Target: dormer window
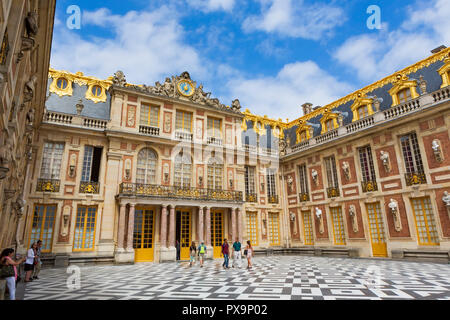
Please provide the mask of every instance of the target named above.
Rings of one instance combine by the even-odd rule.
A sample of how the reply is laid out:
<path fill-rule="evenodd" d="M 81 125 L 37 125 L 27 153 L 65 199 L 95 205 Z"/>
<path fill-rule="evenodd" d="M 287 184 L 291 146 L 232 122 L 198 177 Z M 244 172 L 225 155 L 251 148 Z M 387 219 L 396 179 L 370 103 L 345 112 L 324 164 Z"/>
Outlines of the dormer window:
<path fill-rule="evenodd" d="M 410 88 L 407 88 L 400 91 L 399 91 L 398 95 L 399 103 L 405 103 L 411 100 L 412 96 L 411 97 L 411 92 Z"/>
<path fill-rule="evenodd" d="M 67 79 L 63 78 L 59 78 L 57 81 L 57 87 L 62 90 L 65 90 L 67 88 L 68 84 L 68 83 Z"/>
<path fill-rule="evenodd" d="M 353 111 L 353 122 L 363 119 L 374 114 L 373 106 L 374 102 L 374 98 L 370 97 L 368 97 L 360 92 L 359 92 L 356 97 L 352 106 L 351 107 L 352 113 Z"/>
<path fill-rule="evenodd" d="M 441 88 L 444 88 L 450 85 L 450 54 L 447 54 L 447 55 L 444 60 L 444 64 L 438 71 L 442 79 L 442 83 Z"/>
<path fill-rule="evenodd" d="M 358 115 L 359 119 L 362 119 L 369 116 L 369 110 L 367 105 L 364 105 L 362 106 L 357 109 L 358 111 Z"/>
<path fill-rule="evenodd" d="M 334 130 L 334 123 L 333 119 L 331 119 L 325 122 L 326 130 L 328 132 Z"/>
<path fill-rule="evenodd" d="M 339 113 L 336 113 L 331 110 L 325 107 L 324 112 L 322 117 L 320 120 L 322 128 L 321 134 L 324 134 L 331 131 L 336 129 L 339 128 L 338 119 L 340 117 Z"/>
<path fill-rule="evenodd" d="M 300 142 L 302 142 L 308 140 L 307 134 L 307 130 L 303 130 L 300 134 Z"/>
<path fill-rule="evenodd" d="M 304 142 L 310 139 L 313 134 L 311 125 L 310 125 L 302 120 L 299 120 L 298 125 L 298 127 L 296 131 L 297 139 L 296 143 L 298 144 L 299 143 Z"/>

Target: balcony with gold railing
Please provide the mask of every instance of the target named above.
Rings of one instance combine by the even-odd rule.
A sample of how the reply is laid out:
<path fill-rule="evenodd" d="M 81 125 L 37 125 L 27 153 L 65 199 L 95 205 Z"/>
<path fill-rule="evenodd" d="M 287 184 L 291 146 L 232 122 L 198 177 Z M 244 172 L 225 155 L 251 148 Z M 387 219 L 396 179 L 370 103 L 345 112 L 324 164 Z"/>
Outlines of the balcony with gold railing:
<path fill-rule="evenodd" d="M 406 173 L 405 176 L 406 185 L 409 186 L 424 184 L 428 183 L 427 182 L 426 178 L 425 173 L 421 172 L 413 172 L 411 173 Z"/>
<path fill-rule="evenodd" d="M 329 187 L 331 188 L 327 188 L 327 192 L 328 198 L 335 198 L 340 196 L 340 192 L 339 187 Z"/>
<path fill-rule="evenodd" d="M 268 203 L 271 204 L 278 204 L 279 202 L 279 196 L 275 195 L 269 195 L 268 198 Z"/>
<path fill-rule="evenodd" d="M 238 191 L 216 190 L 185 187 L 154 185 L 131 183 L 121 183 L 119 190 L 119 197 L 135 197 L 165 199 L 191 200 L 206 201 L 234 202 L 243 203 L 243 193 Z"/>
<path fill-rule="evenodd" d="M 376 181 L 363 181 L 361 182 L 362 186 L 362 189 L 363 193 L 378 191 L 378 185 Z"/>
<path fill-rule="evenodd" d="M 84 181 L 80 182 L 80 186 L 79 193 L 82 194 L 99 194 L 100 190 L 100 184 L 97 182 L 82 182 Z"/>
<path fill-rule="evenodd" d="M 43 192 L 58 193 L 60 190 L 60 180 L 52 179 L 38 179 L 37 181 L 36 192 Z"/>
<path fill-rule="evenodd" d="M 306 202 L 310 201 L 310 197 L 309 193 L 299 193 L 299 201 L 302 202 Z"/>
<path fill-rule="evenodd" d="M 246 193 L 246 202 L 251 203 L 257 203 L 258 201 L 258 197 L 256 193 Z"/>

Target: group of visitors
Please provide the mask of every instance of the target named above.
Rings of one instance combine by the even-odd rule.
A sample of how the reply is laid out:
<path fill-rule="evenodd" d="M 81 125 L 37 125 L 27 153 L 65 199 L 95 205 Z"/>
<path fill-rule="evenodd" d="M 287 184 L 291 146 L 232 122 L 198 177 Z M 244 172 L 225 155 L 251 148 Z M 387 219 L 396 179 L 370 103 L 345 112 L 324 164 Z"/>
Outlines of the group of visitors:
<path fill-rule="evenodd" d="M 17 284 L 20 280 L 20 276 L 18 268 L 22 263 L 25 263 L 24 269 L 26 273 L 25 276 L 25 282 L 30 282 L 37 279 L 41 268 L 42 263 L 40 258 L 41 254 L 42 241 L 41 240 L 33 243 L 28 251 L 26 256 L 16 260 L 14 260 L 14 256 L 15 250 L 11 248 L 4 249 L 1 254 L 0 259 L 0 279 L 6 281 L 6 287 L 8 290 L 10 300 L 16 300 L 15 296 Z"/>
<path fill-rule="evenodd" d="M 192 267 L 195 263 L 196 257 L 199 257 L 200 267 L 203 267 L 204 261 L 205 256 L 207 252 L 207 248 L 203 242 L 197 247 L 194 241 L 190 248 L 190 266 Z M 242 269 L 242 246 L 238 239 L 236 239 L 231 248 L 233 255 L 232 267 L 235 268 L 235 265 Z M 224 258 L 223 268 L 229 269 L 230 246 L 225 238 L 221 248 L 221 254 Z M 248 264 L 247 269 L 252 269 L 252 263 L 253 249 L 250 241 L 247 241 L 247 245 L 244 251 L 244 255 L 246 256 Z"/>

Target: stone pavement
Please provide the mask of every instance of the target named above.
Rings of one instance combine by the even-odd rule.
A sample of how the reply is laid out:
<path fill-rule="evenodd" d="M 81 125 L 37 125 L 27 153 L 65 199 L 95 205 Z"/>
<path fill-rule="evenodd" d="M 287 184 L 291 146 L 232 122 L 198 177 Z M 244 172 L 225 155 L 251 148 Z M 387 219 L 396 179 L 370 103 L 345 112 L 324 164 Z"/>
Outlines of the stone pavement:
<path fill-rule="evenodd" d="M 337 258 L 289 256 L 254 257 L 254 269 L 249 271 L 245 269 L 247 262 L 243 263 L 244 268 L 224 270 L 221 266 L 222 260 L 207 261 L 203 269 L 197 265 L 191 268 L 188 263 L 144 264 L 121 266 L 88 266 L 80 267 L 80 289 L 74 288 L 76 281 L 68 281 L 68 277 L 74 278 L 64 269 L 47 269 L 41 271 L 40 279 L 26 285 L 24 300 L 146 300 L 153 299 L 236 300 L 286 300 L 313 299 L 317 300 L 360 299 L 380 300 L 385 299 L 425 299 L 450 300 L 450 265 L 442 264 L 407 262 L 384 260 Z"/>

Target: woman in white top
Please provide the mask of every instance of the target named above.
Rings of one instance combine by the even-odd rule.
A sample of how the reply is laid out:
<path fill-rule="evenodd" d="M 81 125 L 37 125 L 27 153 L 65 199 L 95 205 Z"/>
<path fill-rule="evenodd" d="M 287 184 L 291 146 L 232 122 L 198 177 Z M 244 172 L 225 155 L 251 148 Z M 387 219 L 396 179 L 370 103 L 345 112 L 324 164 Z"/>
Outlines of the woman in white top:
<path fill-rule="evenodd" d="M 247 269 L 251 269 L 252 267 L 252 261 L 251 261 L 253 253 L 253 249 L 250 241 L 247 241 L 246 251 L 247 253 L 247 257 L 248 265 Z"/>
<path fill-rule="evenodd" d="M 37 246 L 36 242 L 35 244 L 34 242 L 31 247 L 28 251 L 27 253 L 25 265 L 26 277 L 25 282 L 32 282 L 31 275 L 34 269 L 34 263 Z"/>

